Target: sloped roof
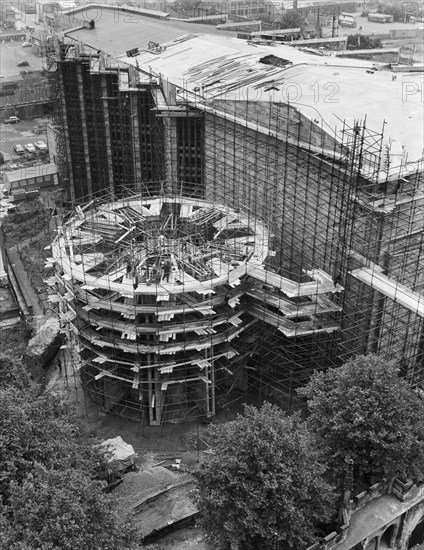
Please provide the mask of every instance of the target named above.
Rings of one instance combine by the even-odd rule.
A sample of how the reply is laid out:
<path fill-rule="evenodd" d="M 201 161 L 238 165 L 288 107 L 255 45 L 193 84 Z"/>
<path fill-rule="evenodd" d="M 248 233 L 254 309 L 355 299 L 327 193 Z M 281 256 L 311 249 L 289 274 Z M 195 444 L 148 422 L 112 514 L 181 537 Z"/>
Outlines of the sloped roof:
<path fill-rule="evenodd" d="M 384 129 L 384 144 L 395 159 L 394 170 L 398 173 L 399 163 L 414 163 L 423 158 L 424 127 L 422 123 L 423 107 L 421 92 L 424 88 L 424 73 L 392 73 L 386 66 L 373 62 L 354 59 L 344 59 L 334 56 L 315 56 L 286 45 L 271 46 L 263 45 L 249 45 L 242 40 L 201 35 L 170 43 L 161 54 L 145 51 L 135 58 L 122 58 L 128 63 L 142 68 L 148 68 L 151 74 L 158 74 L 184 89 L 196 94 L 197 105 L 203 100 L 222 99 L 240 101 L 257 101 L 277 103 L 288 103 L 329 134 L 341 140 L 344 120 L 350 126 L 366 119 L 367 128 L 379 133 Z M 269 56 L 273 57 L 277 65 L 266 64 L 262 61 Z"/>
<path fill-rule="evenodd" d="M 97 22 L 94 30 L 85 29 L 69 33 L 74 40 L 79 40 L 143 71 L 147 74 L 160 76 L 187 92 L 185 99 L 202 108 L 202 103 L 210 105 L 212 100 L 253 101 L 289 104 L 335 139 L 342 139 L 343 120 L 349 126 L 366 119 L 366 127 L 376 133 L 384 131 L 384 144 L 392 161 L 388 176 L 395 177 L 415 170 L 418 162 L 422 161 L 424 136 L 422 92 L 424 88 L 424 73 L 391 72 L 388 65 L 364 60 L 341 58 L 331 54 L 319 56 L 304 52 L 288 45 L 271 45 L 251 44 L 208 25 L 196 25 L 182 21 L 154 19 L 138 16 L 126 23 L 113 19 L 117 14 L 107 10 Z M 152 51 L 147 48 L 150 41 L 166 46 L 160 51 Z M 137 47 L 141 53 L 135 57 L 127 57 L 125 51 Z M 273 57 L 276 63 L 266 64 L 262 61 L 267 57 Z M 382 168 L 378 176 L 384 179 L 386 175 Z"/>

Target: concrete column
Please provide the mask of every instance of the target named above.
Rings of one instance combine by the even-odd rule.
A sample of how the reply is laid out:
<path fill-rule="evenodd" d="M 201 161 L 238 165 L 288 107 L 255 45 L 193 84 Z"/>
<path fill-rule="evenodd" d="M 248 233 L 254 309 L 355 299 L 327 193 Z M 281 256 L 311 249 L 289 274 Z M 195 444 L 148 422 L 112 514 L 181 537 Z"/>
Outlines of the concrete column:
<path fill-rule="evenodd" d="M 139 115 L 137 103 L 137 92 L 130 92 L 131 129 L 133 148 L 132 154 L 133 160 L 135 191 L 141 191 L 141 187 L 140 183 L 142 177 L 141 172 L 140 149 L 139 119 Z"/>
<path fill-rule="evenodd" d="M 177 164 L 178 160 L 177 151 L 177 136 L 176 119 L 171 117 L 167 117 L 163 119 L 164 124 L 165 144 L 165 192 L 170 193 L 175 193 L 178 189 L 178 177 Z"/>
<path fill-rule="evenodd" d="M 112 162 L 112 152 L 110 134 L 110 126 L 108 106 L 108 101 L 106 81 L 106 77 L 102 73 L 101 78 L 101 87 L 103 106 L 103 111 L 105 126 L 106 141 L 107 159 L 107 169 L 109 181 L 109 190 L 113 196 L 114 193 L 114 180 Z"/>
<path fill-rule="evenodd" d="M 152 390 L 152 379 L 153 381 L 152 372 L 152 368 L 148 368 L 147 372 L 148 380 L 147 379 L 148 385 L 148 404 L 149 418 L 149 422 L 150 426 L 155 424 L 153 414 L 153 406 L 154 404 L 152 400 L 154 394 Z"/>
<path fill-rule="evenodd" d="M 162 416 L 162 409 L 163 393 L 161 389 L 161 384 L 160 375 L 159 371 L 155 367 L 155 404 L 156 420 L 156 424 L 159 425 L 161 424 Z"/>
<path fill-rule="evenodd" d="M 66 163 L 66 171 L 70 181 L 68 182 L 71 202 L 75 201 L 74 175 L 72 168 L 68 168 L 71 161 L 71 152 L 67 122 L 68 118 L 65 99 L 63 92 L 60 95 L 60 126 L 54 130 L 58 134 L 57 139 L 56 147 L 58 154 L 57 155 L 59 162 Z M 58 67 L 57 71 L 58 73 L 59 86 L 57 87 L 61 90 L 64 90 L 63 76 L 61 71 Z M 63 144 L 65 151 L 61 151 L 62 147 L 61 140 L 63 140 Z M 55 93 L 60 94 L 57 89 Z"/>
<path fill-rule="evenodd" d="M 87 132 L 87 127 L 85 107 L 84 98 L 84 90 L 82 76 L 82 67 L 79 62 L 76 69 L 78 86 L 79 101 L 81 112 L 81 126 L 85 155 L 85 164 L 87 176 L 86 188 L 88 193 L 88 195 L 92 196 L 91 173 L 89 161 L 89 152 Z"/>

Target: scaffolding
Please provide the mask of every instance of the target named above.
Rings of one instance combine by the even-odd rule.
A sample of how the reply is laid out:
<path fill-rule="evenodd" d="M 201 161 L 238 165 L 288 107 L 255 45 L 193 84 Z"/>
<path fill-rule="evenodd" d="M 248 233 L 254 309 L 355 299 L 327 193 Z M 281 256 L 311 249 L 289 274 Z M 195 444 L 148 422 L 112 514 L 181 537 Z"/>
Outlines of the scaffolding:
<path fill-rule="evenodd" d="M 295 389 L 305 383 L 313 371 L 341 365 L 350 357 L 364 353 L 377 353 L 400 364 L 403 372 L 413 386 L 422 386 L 424 382 L 423 268 L 424 264 L 424 191 L 423 162 L 408 163 L 405 154 L 393 143 L 384 141 L 384 122 L 379 132 L 368 128 L 366 118 L 350 125 L 340 120 L 340 131 L 334 131 L 332 148 L 313 123 L 308 122 L 290 105 L 279 106 L 246 100 L 241 93 L 239 98 L 211 103 L 198 99 L 197 106 L 206 112 L 207 139 L 205 145 L 205 185 L 207 197 L 228 202 L 231 206 L 248 205 L 254 216 L 265 221 L 272 237 L 271 249 L 276 253 L 267 259 L 266 269 L 300 282 L 315 269 L 322 269 L 344 291 L 333 295 L 332 301 L 340 307 L 331 314 L 341 329 L 312 333 L 280 333 L 281 323 L 259 322 L 241 338 L 252 392 L 280 402 L 289 409 L 298 406 Z M 249 313 L 260 320 L 259 311 L 274 306 L 273 288 L 266 287 L 262 293 L 246 292 L 246 298 L 251 305 Z M 319 303 L 319 295 L 309 295 L 309 307 Z M 302 311 L 302 304 L 298 305 L 298 316 Z"/>
<path fill-rule="evenodd" d="M 81 179 L 71 198 L 76 210 L 69 226 L 65 223 L 57 236 L 53 261 L 58 270 L 52 285 L 60 284 L 59 303 L 68 303 L 63 321 L 81 348 L 79 368 L 88 393 L 103 409 L 152 424 L 212 415 L 238 398 L 274 400 L 289 411 L 301 405 L 295 393 L 313 371 L 338 366 L 356 354 L 377 353 L 398 363 L 413 386 L 424 386 L 424 246 L 424 185 L 422 160 L 411 163 L 398 143 L 385 139 L 385 124 L 379 129 L 368 128 L 367 119 L 341 123 L 334 129 L 307 117 L 295 105 L 274 101 L 264 93 L 283 78 L 281 64 L 266 64 L 268 82 L 233 59 L 225 63 L 227 74 L 220 80 L 222 59 L 192 69 L 187 82 L 178 86 L 138 66 L 123 68 L 123 62 L 86 54 L 75 45 L 62 54 L 62 64 L 77 73 L 79 64 L 87 66 L 82 88 L 89 91 L 82 97 L 76 88 L 57 106 L 68 121 L 70 105 L 81 113 L 91 113 L 98 98 L 105 106 L 96 119 L 85 116 L 85 139 L 70 127 L 66 133 L 79 143 L 86 167 L 105 165 L 109 174 L 95 187 L 71 155 L 71 171 Z M 184 281 L 163 281 L 164 273 L 149 281 L 146 272 L 166 261 L 187 275 Z M 129 170 L 115 177 L 124 157 L 113 151 L 121 148 L 129 152 Z M 114 86 L 104 96 L 104 83 L 95 88 L 94 83 L 101 73 Z M 98 144 L 105 149 L 104 157 L 95 159 L 89 151 Z M 159 246 L 161 234 L 165 242 L 163 254 L 143 257 Z M 59 266 L 66 260 L 72 268 L 68 281 Z M 102 129 L 106 117 L 115 109 L 120 115 Z M 263 252 L 238 251 L 235 241 Z M 124 135 L 125 126 L 129 133 L 113 145 L 109 134 Z M 245 86 L 259 90 L 251 100 Z M 190 248 L 202 257 L 194 264 Z M 202 83 L 194 92 L 189 89 L 193 81 Z M 217 284 L 224 266 L 226 281 Z M 108 287 L 95 286 L 106 276 Z M 69 233 L 78 230 L 83 234 L 71 239 Z M 124 117 L 129 104 L 131 123 Z"/>
<path fill-rule="evenodd" d="M 308 273 L 309 282 L 298 283 L 264 269 L 265 260 L 269 254 L 267 229 L 258 219 L 222 204 L 173 196 L 163 196 L 147 199 L 139 195 L 112 202 L 93 201 L 84 207 L 77 207 L 74 216 L 58 229 L 58 235 L 52 245 L 52 257 L 48 264 L 55 267 L 56 273 L 48 282 L 55 291 L 50 300 L 59 304 L 59 318 L 77 336 L 80 355 L 80 374 L 88 393 L 101 408 L 108 411 L 114 409 L 124 416 L 154 424 L 192 419 L 200 416 L 211 417 L 216 413 L 216 401 L 233 387 L 246 387 L 246 376 L 233 342 L 260 319 L 270 324 L 287 337 L 337 331 L 338 325 L 331 315 L 341 309 L 325 296 L 340 291 L 323 271 L 315 270 Z M 245 296 L 252 296 L 257 302 L 247 302 Z M 248 322 L 243 318 L 247 313 L 253 318 Z"/>

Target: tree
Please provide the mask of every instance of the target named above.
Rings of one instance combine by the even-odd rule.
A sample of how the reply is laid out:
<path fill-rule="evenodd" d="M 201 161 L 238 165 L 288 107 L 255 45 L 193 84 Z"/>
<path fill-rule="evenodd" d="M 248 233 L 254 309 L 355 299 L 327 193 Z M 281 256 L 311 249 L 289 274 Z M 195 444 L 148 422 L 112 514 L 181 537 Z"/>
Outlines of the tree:
<path fill-rule="evenodd" d="M 35 385 L 23 389 L 12 385 L 6 388 L 0 388 L 0 501 L 0 547 L 12 550 L 65 550 L 77 548 L 81 550 L 123 550 L 137 547 L 137 533 L 129 522 L 121 521 L 114 512 L 110 498 L 102 492 L 102 485 L 95 479 L 100 477 L 106 467 L 104 456 L 90 442 L 81 435 L 74 420 L 63 408 L 58 398 Z"/>
<path fill-rule="evenodd" d="M 399 5 L 383 3 L 379 3 L 377 7 L 377 13 L 383 13 L 389 15 L 393 15 L 394 21 L 400 22 L 404 21 L 404 12 L 403 5 Z"/>
<path fill-rule="evenodd" d="M 305 387 L 297 391 L 307 399 L 309 413 L 308 424 L 326 450 L 327 457 L 334 472 L 336 472 L 341 482 L 347 459 L 353 459 L 355 479 L 379 480 L 384 476 L 391 478 L 398 476 L 416 480 L 424 478 L 424 401 L 420 394 L 413 390 L 406 380 L 399 376 L 399 367 L 374 355 L 353 358 L 340 368 L 334 368 L 324 372 L 316 372 Z"/>
<path fill-rule="evenodd" d="M 13 327 L 14 328 L 1 329 L 0 334 L 0 338 L 2 354 L 0 361 L 2 362 L 19 361 L 21 365 L 17 365 L 16 369 L 22 372 L 23 364 L 20 358 L 23 357 L 26 351 L 27 345 L 33 333 L 33 328 L 23 320 L 22 320 Z M 7 387 L 9 380 L 5 380 L 0 377 L 0 386 Z M 0 366 L 0 369 L 4 369 L 8 370 L 11 365 Z M 23 381 L 21 380 L 18 385 L 21 385 Z M 29 369 L 25 368 L 28 373 Z M 24 373 L 24 378 L 27 378 Z"/>
<path fill-rule="evenodd" d="M 20 389 L 29 388 L 31 381 L 28 369 L 21 361 L 3 353 L 0 353 L 0 388 L 14 387 Z"/>
<path fill-rule="evenodd" d="M 286 29 L 301 28 L 303 25 L 303 18 L 300 13 L 295 10 L 288 10 L 283 13 L 280 24 L 280 29 Z"/>
<path fill-rule="evenodd" d="M 82 443 L 77 443 L 74 437 L 75 425 L 63 409 L 58 398 L 46 392 L 41 394 L 39 386 L 34 386 L 25 391 L 12 387 L 0 390 L 0 459 L 0 495 L 7 504 L 9 496 L 10 485 L 13 481 L 21 484 L 33 471 L 36 464 L 40 464 L 50 469 L 63 469 L 68 466 L 90 472 L 97 460 L 94 449 Z"/>
<path fill-rule="evenodd" d="M 49 549 L 54 550 L 116 550 L 136 548 L 136 531 L 130 524 L 122 525 L 113 509 L 111 500 L 102 493 L 100 483 L 93 480 L 81 470 L 75 469 L 53 470 L 37 465 L 32 473 L 21 485 L 12 481 L 10 504 L 4 510 L 4 516 L 10 519 L 4 523 L 0 540 L 0 547 L 15 550 Z"/>
<path fill-rule="evenodd" d="M 175 8 L 184 13 L 190 13 L 197 14 L 197 11 L 201 10 L 204 12 L 207 6 L 210 7 L 212 3 L 210 2 L 204 2 L 200 0 L 181 0 L 175 4 Z"/>
<path fill-rule="evenodd" d="M 245 550 L 262 550 L 280 548 L 299 548 L 313 542 L 317 524 L 330 518 L 334 510 L 334 497 L 331 486 L 322 479 L 326 467 L 320 462 L 320 455 L 298 415 L 288 417 L 276 406 L 265 404 L 260 410 L 246 405 L 243 417 L 239 415 L 237 419 L 224 425 L 211 426 L 207 432 L 206 438 L 212 449 L 211 457 L 198 475 L 198 500 L 203 526 L 214 547 L 226 550 L 234 543 Z"/>

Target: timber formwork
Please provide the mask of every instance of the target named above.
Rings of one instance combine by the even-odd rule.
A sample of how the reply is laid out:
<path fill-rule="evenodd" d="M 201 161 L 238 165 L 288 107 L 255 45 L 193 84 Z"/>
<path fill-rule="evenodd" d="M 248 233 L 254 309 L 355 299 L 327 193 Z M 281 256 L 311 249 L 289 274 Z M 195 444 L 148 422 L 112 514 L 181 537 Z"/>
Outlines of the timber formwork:
<path fill-rule="evenodd" d="M 63 145 L 61 154 L 66 153 L 66 169 L 64 173 L 72 203 L 82 203 L 106 190 L 118 197 L 124 196 L 128 189 L 139 193 L 148 184 L 156 194 L 162 191 L 200 197 L 204 194 L 199 185 L 203 178 L 203 156 L 204 130 L 203 115 L 199 110 L 170 108 L 161 85 L 161 79 L 127 66 L 100 52 L 96 53 L 80 44 L 62 44 L 56 45 L 54 70 L 50 76 L 52 92 L 54 99 L 54 115 Z"/>

